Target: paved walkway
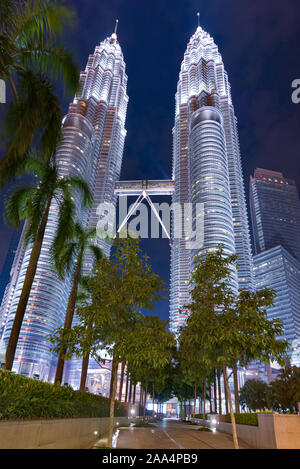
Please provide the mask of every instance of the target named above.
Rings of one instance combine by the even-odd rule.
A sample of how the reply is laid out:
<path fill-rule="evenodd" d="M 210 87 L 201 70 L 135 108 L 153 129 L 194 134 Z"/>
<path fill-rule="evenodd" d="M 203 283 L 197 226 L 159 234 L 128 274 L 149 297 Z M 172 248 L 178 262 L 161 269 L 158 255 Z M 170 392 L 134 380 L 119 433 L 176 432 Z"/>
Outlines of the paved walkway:
<path fill-rule="evenodd" d="M 216 432 L 206 432 L 198 431 L 199 427 L 186 425 L 180 421 L 172 419 L 164 419 L 162 422 L 158 423 L 152 428 L 136 428 L 132 427 L 126 428 L 120 428 L 116 444 L 116 448 L 129 449 L 234 449 L 233 445 L 232 436 L 224 433 Z M 251 449 L 251 447 L 245 443 L 240 441 L 240 449 Z"/>

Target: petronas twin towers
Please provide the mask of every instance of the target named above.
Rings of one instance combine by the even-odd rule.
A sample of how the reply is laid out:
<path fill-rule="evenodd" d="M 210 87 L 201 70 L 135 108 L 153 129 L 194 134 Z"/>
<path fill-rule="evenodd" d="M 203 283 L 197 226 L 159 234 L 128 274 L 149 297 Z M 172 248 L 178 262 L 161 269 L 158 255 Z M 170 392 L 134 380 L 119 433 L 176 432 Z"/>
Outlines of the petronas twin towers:
<path fill-rule="evenodd" d="M 189 300 L 189 281 L 195 254 L 209 252 L 222 243 L 227 254 L 238 253 L 239 271 L 232 269 L 232 288 L 237 291 L 241 288 L 253 289 L 252 259 L 237 128 L 228 79 L 219 51 L 211 36 L 198 26 L 187 47 L 181 67 L 176 96 L 176 111 L 173 132 L 173 203 L 186 204 L 204 204 L 204 242 L 199 250 L 188 249 L 185 239 L 171 238 L 170 328 L 175 334 L 184 322 L 187 313 L 181 311 Z M 103 41 L 89 57 L 85 71 L 81 73 L 80 89 L 63 121 L 63 139 L 57 151 L 57 160 L 60 174 L 78 174 L 86 179 L 94 196 L 94 205 L 89 211 L 79 212 L 79 217 L 82 223 L 89 226 L 97 226 L 97 206 L 106 202 L 117 204 L 116 184 L 120 177 L 126 131 L 125 124 L 128 99 L 124 58 L 115 32 Z M 56 361 L 50 350 L 50 345 L 46 336 L 63 323 L 70 286 L 70 277 L 60 282 L 52 269 L 49 253 L 57 221 L 57 210 L 53 204 L 42 251 L 21 331 L 13 369 L 17 372 L 45 380 L 51 380 Z M 22 235 L 0 311 L 0 333 L 2 328 L 2 348 L 7 344 L 29 259 L 30 246 L 24 251 Z M 109 256 L 109 245 L 99 240 L 101 246 Z M 93 266 L 87 257 L 85 268 L 89 272 Z M 193 223 L 196 224 L 196 213 L 192 211 Z"/>

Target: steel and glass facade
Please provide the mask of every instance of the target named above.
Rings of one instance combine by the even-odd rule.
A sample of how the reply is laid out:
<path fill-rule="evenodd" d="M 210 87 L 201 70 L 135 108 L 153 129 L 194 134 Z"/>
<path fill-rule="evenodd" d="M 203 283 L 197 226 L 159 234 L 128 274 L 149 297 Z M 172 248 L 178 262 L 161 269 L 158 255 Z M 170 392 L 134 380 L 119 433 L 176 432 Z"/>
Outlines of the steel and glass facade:
<path fill-rule="evenodd" d="M 300 261 L 300 204 L 298 192 L 295 182 L 293 180 L 285 178 L 282 173 L 258 168 L 254 171 L 254 176 L 250 178 L 250 205 L 255 251 L 256 254 L 279 245 L 283 246 L 290 254 Z"/>
<path fill-rule="evenodd" d="M 215 249 L 221 242 L 228 254 L 235 252 L 238 256 L 239 271 L 232 270 L 232 287 L 236 290 L 240 288 L 253 289 L 254 285 L 253 278 L 252 257 L 240 154 L 236 119 L 231 98 L 230 86 L 221 56 L 212 37 L 199 26 L 188 44 L 181 67 L 176 96 L 175 122 L 173 130 L 173 177 L 175 186 L 173 202 L 183 205 L 189 203 L 204 203 L 204 245 L 200 252 L 204 253 Z M 195 252 L 187 248 L 186 239 L 173 239 L 171 245 L 170 329 L 176 334 L 180 326 L 184 324 L 188 313 L 184 307 L 190 300 L 189 285 Z"/>
<path fill-rule="evenodd" d="M 272 319 L 277 318 L 283 322 L 284 334 L 281 338 L 287 340 L 293 346 L 299 344 L 300 336 L 300 264 L 286 249 L 281 246 L 277 246 L 254 256 L 254 269 L 256 284 L 256 288 L 259 289 L 267 287 L 276 291 L 276 295 L 273 306 L 268 308 L 267 312 L 268 318 Z M 296 360 L 296 351 L 292 348 L 289 354 L 292 359 L 292 362 Z"/>
<path fill-rule="evenodd" d="M 87 181 L 94 196 L 94 205 L 89 211 L 83 210 L 79 195 L 75 196 L 78 219 L 86 226 L 97 226 L 96 212 L 99 204 L 106 201 L 115 201 L 114 184 L 119 179 L 126 133 L 125 125 L 128 97 L 126 92 L 127 80 L 123 55 L 115 32 L 102 42 L 89 57 L 86 69 L 80 74 L 80 89 L 63 121 L 62 141 L 57 150 L 57 163 L 60 176 L 67 175 L 79 175 Z M 31 291 L 18 343 L 13 370 L 31 376 L 36 375 L 45 380 L 50 379 L 57 360 L 51 353 L 49 341 L 46 336 L 63 324 L 72 279 L 68 275 L 63 281 L 59 280 L 53 269 L 49 253 L 58 221 L 58 207 L 53 201 L 37 270 Z M 3 319 L 4 326 L 3 341 L 5 347 L 7 344 L 23 284 L 30 256 L 31 245 L 24 251 L 21 239 L 12 272 L 12 277 L 2 304 L 0 315 Z M 86 257 L 84 269 L 88 272 L 92 267 L 91 258 Z M 109 256 L 110 246 L 99 241 L 100 245 Z"/>

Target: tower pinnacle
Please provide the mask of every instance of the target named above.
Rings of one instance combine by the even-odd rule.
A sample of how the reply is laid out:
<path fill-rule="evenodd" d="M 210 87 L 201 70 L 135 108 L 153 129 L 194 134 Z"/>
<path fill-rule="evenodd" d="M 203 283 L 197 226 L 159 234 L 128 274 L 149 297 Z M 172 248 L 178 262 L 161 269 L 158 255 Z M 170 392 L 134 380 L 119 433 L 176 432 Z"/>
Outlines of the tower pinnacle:
<path fill-rule="evenodd" d="M 115 30 L 114 29 L 114 34 L 117 34 L 118 23 L 119 21 L 120 20 L 116 19 Z"/>

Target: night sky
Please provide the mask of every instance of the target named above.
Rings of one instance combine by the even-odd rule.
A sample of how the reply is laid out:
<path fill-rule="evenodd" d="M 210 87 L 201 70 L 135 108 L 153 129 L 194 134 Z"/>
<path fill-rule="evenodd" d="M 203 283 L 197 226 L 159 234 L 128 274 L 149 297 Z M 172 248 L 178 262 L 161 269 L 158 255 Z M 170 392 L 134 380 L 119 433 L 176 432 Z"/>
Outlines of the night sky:
<path fill-rule="evenodd" d="M 124 54 L 128 84 L 129 103 L 126 126 L 128 132 L 126 140 L 121 179 L 162 179 L 171 177 L 172 153 L 172 128 L 174 123 L 175 95 L 181 62 L 189 39 L 197 27 L 197 10 L 201 13 L 200 21 L 203 28 L 212 35 L 221 52 L 231 85 L 233 101 L 238 122 L 246 195 L 248 199 L 248 181 L 255 168 L 259 167 L 283 172 L 285 176 L 295 179 L 300 189 L 300 106 L 291 102 L 291 82 L 300 77 L 300 4 L 299 0 L 280 1 L 268 0 L 150 0 L 69 0 L 69 4 L 77 10 L 78 24 L 66 38 L 67 45 L 74 53 L 81 69 L 85 68 L 88 56 L 102 40 L 113 32 L 115 19 L 119 19 L 118 38 Z M 169 240 L 149 240 L 141 243 L 150 256 L 153 269 L 169 284 Z M 1 216 L 0 233 L 1 240 L 0 273 L 3 268 L 12 232 L 5 227 Z M 168 320 L 168 301 L 155 308 L 154 313 Z M 6 266 L 1 278 L 2 285 L 8 274 Z M 64 108 L 67 112 L 68 100 L 64 100 Z"/>

